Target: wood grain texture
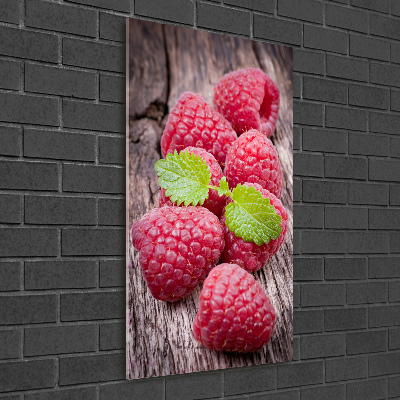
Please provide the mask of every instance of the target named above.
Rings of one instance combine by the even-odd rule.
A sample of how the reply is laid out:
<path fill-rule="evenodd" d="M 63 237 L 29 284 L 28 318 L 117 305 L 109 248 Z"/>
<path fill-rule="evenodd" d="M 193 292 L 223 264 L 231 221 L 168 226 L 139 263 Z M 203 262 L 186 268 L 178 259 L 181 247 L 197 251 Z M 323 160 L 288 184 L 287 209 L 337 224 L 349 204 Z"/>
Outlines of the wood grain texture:
<path fill-rule="evenodd" d="M 199 307 L 201 286 L 196 289 L 191 296 L 174 304 L 155 300 L 151 295 L 142 276 L 138 261 L 139 253 L 129 244 L 127 248 L 127 379 L 140 378 L 287 361 L 293 360 L 293 324 L 292 320 L 293 298 L 293 145 L 292 122 L 293 118 L 292 83 L 292 49 L 228 36 L 135 20 L 129 20 L 129 74 L 127 78 L 127 89 L 129 93 L 129 136 L 126 141 L 129 149 L 127 175 L 129 199 L 127 203 L 128 235 L 133 222 L 157 204 L 159 187 L 153 165 L 160 157 L 160 139 L 168 114 L 182 92 L 188 90 L 200 93 L 212 104 L 213 87 L 223 74 L 236 69 L 246 67 L 259 67 L 269 74 L 279 87 L 281 95 L 279 118 L 273 140 L 278 152 L 282 166 L 285 184 L 281 200 L 289 212 L 288 230 L 284 243 L 276 255 L 255 276 L 270 297 L 277 312 L 276 324 L 272 340 L 261 351 L 248 354 L 218 352 L 207 349 L 192 339 L 192 323 Z M 153 81 L 149 77 L 141 79 L 145 73 L 136 71 L 134 67 L 140 63 L 149 64 L 157 74 Z M 131 104 L 140 96 L 140 106 Z"/>

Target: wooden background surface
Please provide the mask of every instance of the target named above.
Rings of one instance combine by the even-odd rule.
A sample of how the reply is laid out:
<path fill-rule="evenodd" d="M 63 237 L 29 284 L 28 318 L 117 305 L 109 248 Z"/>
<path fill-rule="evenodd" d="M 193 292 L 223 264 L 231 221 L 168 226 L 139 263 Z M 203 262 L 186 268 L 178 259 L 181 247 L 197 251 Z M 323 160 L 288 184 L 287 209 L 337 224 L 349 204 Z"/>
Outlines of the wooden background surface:
<path fill-rule="evenodd" d="M 292 122 L 293 115 L 292 86 L 292 48 L 279 46 L 222 35 L 131 19 L 129 23 L 127 46 L 127 91 L 128 97 L 127 176 L 127 275 L 127 379 L 140 378 L 287 361 L 291 361 L 293 354 L 293 327 L 292 323 L 293 299 L 293 145 Z M 138 252 L 130 245 L 129 232 L 133 222 L 157 205 L 159 187 L 154 168 L 155 163 L 160 157 L 160 139 L 168 114 L 183 91 L 200 92 L 212 106 L 213 85 L 226 73 L 244 67 L 259 67 L 269 74 L 279 87 L 281 96 L 279 117 L 273 141 L 277 149 L 284 174 L 284 188 L 281 200 L 289 213 L 288 230 L 284 243 L 278 252 L 255 276 L 270 297 L 277 313 L 276 324 L 272 340 L 261 351 L 247 354 L 220 352 L 206 349 L 192 338 L 192 323 L 199 307 L 201 286 L 196 289 L 191 296 L 176 303 L 169 303 L 155 300 L 151 295 L 142 276 L 138 261 Z"/>

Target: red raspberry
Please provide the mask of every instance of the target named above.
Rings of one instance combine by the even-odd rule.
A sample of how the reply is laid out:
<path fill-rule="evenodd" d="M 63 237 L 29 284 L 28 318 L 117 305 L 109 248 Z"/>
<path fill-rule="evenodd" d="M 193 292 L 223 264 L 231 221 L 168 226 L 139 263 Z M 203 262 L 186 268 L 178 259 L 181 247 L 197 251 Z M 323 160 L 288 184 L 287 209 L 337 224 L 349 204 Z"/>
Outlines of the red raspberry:
<path fill-rule="evenodd" d="M 226 225 L 225 210 L 222 215 L 221 221 L 224 231 L 225 246 L 220 259 L 225 262 L 235 263 L 250 272 L 256 271 L 263 267 L 268 260 L 276 253 L 283 242 L 287 229 L 287 225 L 288 215 L 286 210 L 279 199 L 271 193 L 257 184 L 245 183 L 245 185 L 254 187 L 261 192 L 264 198 L 269 198 L 271 204 L 275 207 L 277 214 L 282 217 L 281 224 L 282 230 L 280 236 L 276 239 L 272 240 L 268 243 L 260 246 L 253 242 L 246 242 L 241 238 L 236 236 Z"/>
<path fill-rule="evenodd" d="M 201 95 L 188 92 L 184 92 L 180 97 L 170 113 L 161 140 L 161 147 L 163 158 L 168 153 L 173 153 L 175 149 L 179 152 L 185 148 L 191 146 L 203 148 L 212 154 L 221 165 L 224 165 L 227 152 L 232 144 L 238 137 L 227 120 L 210 106 Z"/>
<path fill-rule="evenodd" d="M 196 340 L 202 343 L 208 348 L 218 350 L 247 352 L 260 350 L 269 340 L 274 330 L 275 316 L 275 310 L 268 297 L 260 285 L 252 276 L 237 265 L 223 263 L 214 268 L 206 279 L 201 293 L 199 310 L 193 322 L 193 335 Z"/>
<path fill-rule="evenodd" d="M 216 108 L 232 125 L 238 135 L 252 128 L 258 129 L 268 137 L 272 135 L 274 131 L 278 117 L 279 107 L 279 89 L 270 77 L 260 69 L 254 68 L 245 68 L 224 75 L 214 88 L 214 104 Z"/>
<path fill-rule="evenodd" d="M 133 246 L 140 251 L 139 263 L 141 267 L 143 275 L 152 294 L 157 300 L 176 301 L 188 296 L 206 276 L 218 260 L 224 245 L 222 228 L 217 217 L 208 210 L 202 207 L 174 207 L 167 206 L 153 209 L 138 221 L 133 224 L 131 234 Z"/>
<path fill-rule="evenodd" d="M 218 163 L 212 154 L 201 148 L 189 147 L 184 150 L 187 151 L 191 154 L 200 155 L 203 161 L 205 161 L 211 173 L 211 178 L 210 185 L 216 186 L 218 187 L 221 179 L 223 175 L 222 171 Z M 221 216 L 222 209 L 225 203 L 225 196 L 219 196 L 217 191 L 210 189 L 208 197 L 203 204 L 203 206 L 219 217 Z M 159 207 L 162 207 L 164 205 L 172 206 L 172 205 L 176 206 L 177 202 L 173 203 L 172 202 L 169 197 L 166 197 L 164 188 L 162 188 L 160 192 L 159 203 Z"/>
<path fill-rule="evenodd" d="M 271 141 L 258 131 L 253 129 L 242 135 L 236 140 L 228 153 L 226 160 L 225 175 L 230 188 L 232 189 L 240 183 L 250 182 L 251 183 L 257 183 L 262 187 L 280 198 L 282 193 L 283 179 L 282 171 L 277 152 Z"/>

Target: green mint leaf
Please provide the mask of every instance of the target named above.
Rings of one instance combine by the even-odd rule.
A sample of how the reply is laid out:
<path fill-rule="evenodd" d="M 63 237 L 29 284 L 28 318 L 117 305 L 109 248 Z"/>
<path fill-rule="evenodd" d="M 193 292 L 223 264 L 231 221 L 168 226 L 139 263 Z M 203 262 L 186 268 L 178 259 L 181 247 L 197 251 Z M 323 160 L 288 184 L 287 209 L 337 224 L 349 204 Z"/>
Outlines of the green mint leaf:
<path fill-rule="evenodd" d="M 155 163 L 155 170 L 159 177 L 159 185 L 166 190 L 166 196 L 170 197 L 172 202 L 176 201 L 178 205 L 184 203 L 185 206 L 190 205 L 202 205 L 207 198 L 209 189 L 208 186 L 211 178 L 211 174 L 206 163 L 200 157 L 183 150 L 179 153 L 175 150 L 174 154 L 168 153 L 165 159 L 161 159 Z"/>
<path fill-rule="evenodd" d="M 224 175 L 220 181 L 220 186 L 218 189 L 218 194 L 219 196 L 228 195 L 232 195 L 229 189 L 228 182 L 227 184 L 226 178 Z"/>
<path fill-rule="evenodd" d="M 226 223 L 230 230 L 247 242 L 254 242 L 258 245 L 262 245 L 269 242 L 274 239 L 278 238 L 281 232 L 281 217 L 277 214 L 274 206 L 270 204 L 269 199 L 263 197 L 261 193 L 251 186 L 247 186 L 239 184 L 232 192 L 232 197 L 234 201 L 228 204 L 225 209 Z"/>

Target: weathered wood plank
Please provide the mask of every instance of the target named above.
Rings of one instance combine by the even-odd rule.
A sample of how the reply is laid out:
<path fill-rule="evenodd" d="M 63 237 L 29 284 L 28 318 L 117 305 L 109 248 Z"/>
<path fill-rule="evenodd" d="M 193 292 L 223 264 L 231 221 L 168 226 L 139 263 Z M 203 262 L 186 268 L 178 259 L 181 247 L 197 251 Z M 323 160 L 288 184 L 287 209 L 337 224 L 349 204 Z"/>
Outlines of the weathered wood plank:
<path fill-rule="evenodd" d="M 129 197 L 128 211 L 130 228 L 136 218 L 151 209 L 157 202 L 159 188 L 154 170 L 154 164 L 160 156 L 159 141 L 167 114 L 183 91 L 188 90 L 200 93 L 212 104 L 213 86 L 223 74 L 235 69 L 246 67 L 260 67 L 274 79 L 281 91 L 280 113 L 275 134 L 273 140 L 278 152 L 284 173 L 285 186 L 281 200 L 289 212 L 288 232 L 281 248 L 266 266 L 254 275 L 270 296 L 277 313 L 276 326 L 271 342 L 260 352 L 243 354 L 209 351 L 191 337 L 192 323 L 199 307 L 201 287 L 197 288 L 191 296 L 174 304 L 155 300 L 151 295 L 142 276 L 138 262 L 138 253 L 129 244 L 127 258 L 127 378 L 139 378 L 267 363 L 291 360 L 293 352 L 292 343 L 293 331 L 292 322 L 293 292 L 292 284 L 293 274 L 293 236 L 292 199 L 293 195 L 292 78 L 292 68 L 291 49 L 279 47 L 237 38 L 164 25 L 162 31 L 162 39 L 157 35 L 146 34 L 145 41 L 163 40 L 165 55 L 159 57 L 160 65 L 165 65 L 166 71 L 159 73 L 168 79 L 165 115 L 158 114 L 139 119 L 137 111 L 131 112 L 130 119 L 129 156 Z M 129 90 L 134 90 L 137 98 L 141 90 L 146 90 L 146 85 L 130 80 Z M 153 101 L 151 95 L 141 109 L 147 110 Z M 146 57 L 146 51 L 141 55 L 136 47 L 132 57 Z M 138 27 L 134 38 L 131 34 L 129 43 L 141 40 L 137 35 Z M 156 44 L 149 44 L 150 48 L 155 48 Z"/>

